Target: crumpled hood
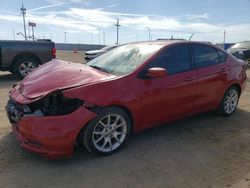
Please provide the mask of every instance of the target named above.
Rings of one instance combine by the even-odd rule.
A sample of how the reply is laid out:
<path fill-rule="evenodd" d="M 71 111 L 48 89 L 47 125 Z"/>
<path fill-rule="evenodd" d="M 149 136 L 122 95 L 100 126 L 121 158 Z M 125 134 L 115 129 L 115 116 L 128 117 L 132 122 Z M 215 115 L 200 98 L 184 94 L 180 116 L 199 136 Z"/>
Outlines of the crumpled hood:
<path fill-rule="evenodd" d="M 67 62 L 59 60 L 53 60 L 41 66 L 35 70 L 22 80 L 14 89 L 19 91 L 25 98 L 32 99 L 44 96 L 54 91 L 83 85 L 89 84 L 106 80 L 112 79 L 116 76 L 97 70 L 86 65 L 75 63 Z"/>

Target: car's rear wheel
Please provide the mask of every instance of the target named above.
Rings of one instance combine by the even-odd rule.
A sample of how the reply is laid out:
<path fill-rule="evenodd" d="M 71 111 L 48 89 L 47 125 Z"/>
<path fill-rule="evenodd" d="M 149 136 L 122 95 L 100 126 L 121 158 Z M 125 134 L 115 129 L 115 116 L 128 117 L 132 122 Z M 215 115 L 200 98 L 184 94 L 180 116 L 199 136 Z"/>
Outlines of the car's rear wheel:
<path fill-rule="evenodd" d="M 105 109 L 94 119 L 89 123 L 84 131 L 83 137 L 82 139 L 85 146 L 88 151 L 94 154 L 99 155 L 109 155 L 115 152 L 121 148 L 125 144 L 128 139 L 129 135 L 131 131 L 131 125 L 129 117 L 126 112 L 119 108 L 115 107 L 110 107 Z"/>
<path fill-rule="evenodd" d="M 40 65 L 39 64 L 35 59 L 28 57 L 24 57 L 22 58 L 21 58 L 15 61 L 14 64 L 13 71 L 16 76 L 18 76 L 18 78 L 23 79 L 25 77 L 36 68 Z"/>
<path fill-rule="evenodd" d="M 239 89 L 237 87 L 233 86 L 231 86 L 225 93 L 223 98 L 220 104 L 220 106 L 217 111 L 220 115 L 227 116 L 228 116 L 234 113 L 237 108 L 238 103 L 239 99 Z"/>

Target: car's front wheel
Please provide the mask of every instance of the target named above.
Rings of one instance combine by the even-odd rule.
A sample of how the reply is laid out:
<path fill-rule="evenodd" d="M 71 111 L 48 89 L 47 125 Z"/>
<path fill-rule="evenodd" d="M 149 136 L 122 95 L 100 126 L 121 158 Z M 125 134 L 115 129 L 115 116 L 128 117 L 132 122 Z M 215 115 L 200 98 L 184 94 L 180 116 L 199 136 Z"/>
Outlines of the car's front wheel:
<path fill-rule="evenodd" d="M 82 139 L 85 146 L 88 151 L 94 154 L 101 155 L 109 155 L 115 152 L 121 148 L 125 143 L 128 139 L 129 135 L 131 131 L 131 122 L 129 117 L 126 112 L 119 108 L 115 107 L 110 107 L 105 109 L 94 119 L 88 124 L 82 135 Z"/>
<path fill-rule="evenodd" d="M 233 86 L 231 86 L 225 93 L 220 105 L 220 106 L 217 111 L 220 114 L 224 116 L 228 116 L 234 113 L 237 108 L 238 103 L 239 99 L 239 91 L 237 87 Z"/>

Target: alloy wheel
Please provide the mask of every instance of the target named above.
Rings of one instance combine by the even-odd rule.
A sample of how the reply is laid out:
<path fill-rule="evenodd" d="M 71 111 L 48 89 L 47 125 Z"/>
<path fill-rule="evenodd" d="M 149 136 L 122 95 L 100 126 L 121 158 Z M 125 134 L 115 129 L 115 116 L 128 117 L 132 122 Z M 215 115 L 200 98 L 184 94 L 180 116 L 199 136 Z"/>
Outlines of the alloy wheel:
<path fill-rule="evenodd" d="M 124 141 L 126 137 L 127 131 L 127 125 L 126 121 L 121 115 L 117 114 L 108 114 L 98 121 L 94 128 L 94 130 L 92 134 L 92 139 L 93 143 L 96 148 L 97 149 L 102 152 L 110 152 L 118 148 Z"/>
<path fill-rule="evenodd" d="M 239 98 L 238 93 L 235 89 L 232 89 L 228 91 L 225 97 L 224 102 L 224 109 L 227 114 L 230 114 L 234 112 L 237 107 L 238 102 Z"/>

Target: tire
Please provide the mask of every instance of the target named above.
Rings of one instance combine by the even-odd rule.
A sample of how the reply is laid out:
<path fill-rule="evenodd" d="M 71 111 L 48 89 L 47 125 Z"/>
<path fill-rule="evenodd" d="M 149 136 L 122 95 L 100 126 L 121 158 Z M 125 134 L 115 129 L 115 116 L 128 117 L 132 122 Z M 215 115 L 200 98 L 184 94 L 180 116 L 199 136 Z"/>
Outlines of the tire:
<path fill-rule="evenodd" d="M 101 111 L 99 115 L 88 124 L 85 129 L 80 139 L 83 143 L 86 149 L 91 153 L 97 155 L 105 156 L 110 155 L 118 151 L 127 141 L 131 132 L 131 122 L 129 117 L 126 112 L 119 108 L 115 107 L 109 107 Z"/>
<path fill-rule="evenodd" d="M 239 90 L 237 87 L 233 86 L 231 86 L 225 93 L 219 107 L 216 112 L 220 115 L 225 116 L 229 116 L 233 114 L 236 111 L 240 95 Z"/>
<path fill-rule="evenodd" d="M 26 76 L 32 71 L 39 66 L 39 62 L 33 58 L 29 57 L 22 57 L 20 58 L 19 58 L 14 62 L 13 69 L 14 74 L 20 79 L 22 79 Z"/>

